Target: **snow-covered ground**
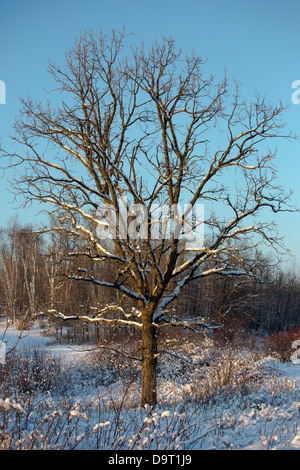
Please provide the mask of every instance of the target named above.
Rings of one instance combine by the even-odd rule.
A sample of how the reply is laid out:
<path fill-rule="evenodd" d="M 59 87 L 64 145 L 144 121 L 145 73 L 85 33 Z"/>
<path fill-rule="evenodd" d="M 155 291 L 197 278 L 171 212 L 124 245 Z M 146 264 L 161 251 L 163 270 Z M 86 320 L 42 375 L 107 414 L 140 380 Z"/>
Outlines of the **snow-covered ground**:
<path fill-rule="evenodd" d="M 65 361 L 73 360 L 77 356 L 82 356 L 82 350 L 87 349 L 80 346 L 69 347 L 69 345 L 55 344 L 53 337 L 45 335 L 45 330 L 41 329 L 37 324 L 32 326 L 30 330 L 19 331 L 14 325 L 7 326 L 4 321 L 0 326 L 0 343 L 3 337 L 6 351 L 13 349 L 17 344 L 17 348 L 28 348 L 32 347 L 45 352 L 59 357 Z"/>
<path fill-rule="evenodd" d="M 232 391 L 227 383 L 227 393 L 217 392 L 213 396 L 209 396 L 212 381 L 224 374 L 224 370 L 211 367 L 199 366 L 202 345 L 189 351 L 187 344 L 178 352 L 180 367 L 174 359 L 170 360 L 166 357 L 162 360 L 158 381 L 159 403 L 155 409 L 139 407 L 139 379 L 126 381 L 119 377 L 113 378 L 108 369 L 104 370 L 89 369 L 90 359 L 88 347 L 80 345 L 56 344 L 53 338 L 42 335 L 39 327 L 35 326 L 29 331 L 20 332 L 11 325 L 6 331 L 4 323 L 0 327 L 0 340 L 4 338 L 6 352 L 15 347 L 15 351 L 33 347 L 61 360 L 64 368 L 68 371 L 66 382 L 57 389 L 37 394 L 35 408 L 30 401 L 30 414 L 27 401 L 18 402 L 16 395 L 8 397 L 0 388 L 0 419 L 6 420 L 8 412 L 14 417 L 19 413 L 26 416 L 23 422 L 18 414 L 19 423 L 23 423 L 24 429 L 18 429 L 18 444 L 10 442 L 8 437 L 1 439 L 12 448 L 44 448 L 153 449 L 178 449 L 187 450 L 210 449 L 235 449 L 254 450 L 267 449 L 300 450 L 300 365 L 292 363 L 280 363 L 271 356 L 255 361 L 246 357 L 231 359 L 231 365 L 240 360 L 242 365 L 248 362 L 247 368 L 235 369 L 240 376 L 235 378 L 241 386 Z M 247 373 L 252 374 L 255 387 L 248 389 L 244 384 L 242 375 Z M 187 356 L 196 367 L 184 369 L 184 361 Z M 12 433 L 16 433 L 17 420 L 9 417 L 14 424 Z M 207 398 L 203 400 L 203 390 L 207 390 Z M 5 422 L 5 431 L 9 432 L 9 425 Z"/>

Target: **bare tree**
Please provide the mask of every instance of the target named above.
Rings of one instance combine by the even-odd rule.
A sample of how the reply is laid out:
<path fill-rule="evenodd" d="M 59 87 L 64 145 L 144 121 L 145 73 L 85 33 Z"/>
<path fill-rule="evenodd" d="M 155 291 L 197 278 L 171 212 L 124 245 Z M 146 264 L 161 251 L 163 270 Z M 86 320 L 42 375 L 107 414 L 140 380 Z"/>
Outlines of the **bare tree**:
<path fill-rule="evenodd" d="M 0 252 L 1 274 L 1 283 L 3 287 L 3 296 L 5 300 L 5 309 L 8 319 L 13 323 L 16 318 L 18 298 L 19 296 L 18 287 L 18 283 L 20 275 L 20 271 L 18 247 L 18 242 L 17 244 L 19 227 L 16 220 L 11 220 L 6 230 L 1 229 L 2 241 Z"/>
<path fill-rule="evenodd" d="M 288 195 L 275 185 L 274 153 L 267 146 L 269 140 L 283 135 L 281 117 L 283 105 L 273 106 L 258 94 L 248 103 L 240 97 L 240 84 L 229 85 L 226 78 L 217 84 L 213 77 L 204 77 L 204 61 L 194 54 L 188 55 L 177 49 L 172 39 L 163 39 L 147 49 L 143 46 L 124 50 L 125 33 L 113 32 L 111 36 L 89 32 L 80 37 L 68 53 L 63 68 L 51 62 L 50 71 L 56 83 L 50 102 L 45 105 L 31 99 L 23 100 L 23 107 L 15 127 L 16 152 L 1 149 L 3 155 L 10 158 L 10 164 L 27 170 L 16 181 L 16 189 L 29 200 L 38 200 L 59 220 L 53 230 L 65 233 L 86 243 L 86 248 L 68 254 L 88 257 L 96 263 L 111 263 L 110 278 L 105 279 L 106 269 L 97 279 L 83 266 L 78 273 L 69 274 L 74 281 L 92 283 L 104 289 L 114 289 L 118 294 L 116 301 L 89 315 L 66 315 L 62 312 L 53 312 L 60 318 L 112 325 L 129 325 L 142 331 L 141 359 L 142 369 L 141 404 L 156 403 L 157 330 L 168 325 L 210 325 L 202 318 L 187 319 L 183 312 L 176 312 L 176 318 L 168 314 L 168 307 L 188 283 L 214 275 L 222 276 L 255 275 L 255 264 L 244 256 L 252 247 L 264 242 L 280 249 L 280 240 L 272 223 L 260 220 L 266 209 L 276 212 L 287 209 Z M 205 240 L 199 240 L 197 229 L 201 228 L 196 209 L 205 204 Z M 187 238 L 196 233 L 198 245 L 187 242 Z M 167 218 L 162 212 L 156 217 L 162 207 L 169 209 Z"/>
<path fill-rule="evenodd" d="M 7 228 L 1 229 L 2 240 L 0 248 L 0 283 L 2 290 L 2 298 L 5 299 L 5 309 L 7 317 L 13 322 L 20 315 L 24 317 L 24 311 L 26 311 L 28 321 L 37 311 L 39 302 L 42 296 L 42 283 L 38 284 L 43 272 L 41 261 L 42 241 L 37 233 L 33 233 L 33 228 L 29 225 L 21 225 L 16 218 L 9 220 Z"/>

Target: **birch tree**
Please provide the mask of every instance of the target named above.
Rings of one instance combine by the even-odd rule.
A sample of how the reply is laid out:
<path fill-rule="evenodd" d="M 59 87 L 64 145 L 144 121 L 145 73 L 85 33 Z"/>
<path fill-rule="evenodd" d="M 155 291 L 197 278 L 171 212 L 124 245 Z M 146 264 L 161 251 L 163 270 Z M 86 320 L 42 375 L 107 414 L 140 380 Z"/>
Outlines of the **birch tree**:
<path fill-rule="evenodd" d="M 38 200 L 58 221 L 53 230 L 80 240 L 80 250 L 75 250 L 68 256 L 84 256 L 96 263 L 108 263 L 111 267 L 109 280 L 105 269 L 97 279 L 83 266 L 77 273 L 69 273 L 73 282 L 91 283 L 106 291 L 113 289 L 118 293 L 117 300 L 88 315 L 66 315 L 62 312 L 52 311 L 58 318 L 117 326 L 126 325 L 141 330 L 142 405 L 157 403 L 156 369 L 159 352 L 157 348 L 157 332 L 170 324 L 185 326 L 210 325 L 208 319 L 198 318 L 189 319 L 180 310 L 171 315 L 169 307 L 188 283 L 211 276 L 255 276 L 255 263 L 243 255 L 263 242 L 280 250 L 280 241 L 274 225 L 265 215 L 288 209 L 288 195 L 277 185 L 274 163 L 276 151 L 270 150 L 271 141 L 279 137 L 286 137 L 281 119 L 283 105 L 272 106 L 258 93 L 248 100 L 242 99 L 240 83 L 229 84 L 226 76 L 218 83 L 213 76 L 205 76 L 205 61 L 193 53 L 189 55 L 178 49 L 173 39 L 164 38 L 147 48 L 143 45 L 124 49 L 128 38 L 125 33 L 113 31 L 108 37 L 101 33 L 87 32 L 78 38 L 61 66 L 51 62 L 48 69 L 55 83 L 49 102 L 22 99 L 22 108 L 16 124 L 13 151 L 2 149 L 2 154 L 18 171 L 15 187 L 28 201 Z M 197 218 L 198 208 L 204 208 L 204 217 Z M 204 238 L 198 236 L 204 226 Z M 167 218 L 161 208 L 167 209 Z"/>
<path fill-rule="evenodd" d="M 11 221 L 6 231 L 1 230 L 2 241 L 2 245 L 0 249 L 1 278 L 1 282 L 3 286 L 3 296 L 5 300 L 5 308 L 7 317 L 12 324 L 15 321 L 17 312 L 17 306 L 19 294 L 18 291 L 18 282 L 20 275 L 20 266 L 18 261 L 19 257 L 17 242 L 18 234 L 18 227 L 16 221 Z"/>

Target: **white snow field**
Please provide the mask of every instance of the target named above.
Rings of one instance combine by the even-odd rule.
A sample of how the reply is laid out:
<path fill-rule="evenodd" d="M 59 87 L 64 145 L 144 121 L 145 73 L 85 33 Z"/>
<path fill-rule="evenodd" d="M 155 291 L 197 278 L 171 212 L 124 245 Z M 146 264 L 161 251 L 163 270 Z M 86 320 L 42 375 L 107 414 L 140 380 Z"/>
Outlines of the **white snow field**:
<path fill-rule="evenodd" d="M 222 351 L 212 350 L 209 338 L 196 342 L 186 342 L 161 357 L 158 375 L 158 405 L 154 408 L 141 408 L 139 404 L 140 376 L 133 373 L 139 370 L 139 365 L 129 366 L 116 354 L 111 354 L 109 361 L 106 350 L 98 351 L 98 362 L 93 360 L 94 348 L 81 345 L 56 344 L 53 338 L 43 335 L 41 330 L 36 324 L 28 331 L 21 332 L 3 322 L 0 326 L 0 341 L 4 339 L 6 352 L 14 348 L 0 366 L 2 373 L 0 387 L 0 449 L 40 449 L 195 450 L 300 450 L 300 365 L 292 362 L 284 363 L 278 361 L 275 357 L 261 356 L 245 349 L 226 348 Z M 29 350 L 44 354 L 44 365 L 36 358 L 32 368 L 27 361 L 16 374 L 14 382 L 14 364 L 24 359 Z M 34 391 L 23 386 L 29 376 L 36 376 L 41 383 L 35 384 Z M 10 360 L 10 367 L 5 380 L 5 366 Z M 49 376 L 46 380 L 41 371 L 41 367 Z"/>

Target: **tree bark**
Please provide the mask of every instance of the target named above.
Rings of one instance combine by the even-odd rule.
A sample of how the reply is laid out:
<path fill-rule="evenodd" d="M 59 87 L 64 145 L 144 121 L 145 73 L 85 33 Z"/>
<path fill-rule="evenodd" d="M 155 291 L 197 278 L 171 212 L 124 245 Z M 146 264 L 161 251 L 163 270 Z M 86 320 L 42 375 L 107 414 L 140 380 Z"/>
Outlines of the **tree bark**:
<path fill-rule="evenodd" d="M 147 404 L 152 406 L 156 405 L 157 400 L 156 387 L 156 378 L 157 356 L 157 329 L 152 324 L 152 312 L 146 311 L 142 313 L 143 318 L 142 341 L 142 383 L 141 402 L 141 406 L 145 406 Z"/>

